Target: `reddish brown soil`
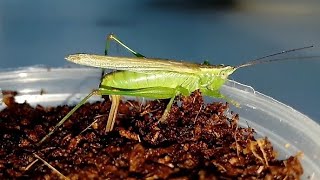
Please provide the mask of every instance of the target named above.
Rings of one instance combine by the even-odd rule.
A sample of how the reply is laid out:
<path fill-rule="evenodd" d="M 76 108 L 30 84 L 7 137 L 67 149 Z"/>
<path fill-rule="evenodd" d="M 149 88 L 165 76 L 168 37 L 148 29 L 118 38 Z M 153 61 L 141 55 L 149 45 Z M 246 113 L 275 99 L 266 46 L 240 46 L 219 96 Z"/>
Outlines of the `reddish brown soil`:
<path fill-rule="evenodd" d="M 217 102 L 210 104 L 204 104 L 201 94 L 197 92 L 188 97 L 181 98 L 181 106 L 175 104 L 172 108 L 166 124 L 159 124 L 157 119 L 161 117 L 167 101 L 151 101 L 142 107 L 138 102 L 134 101 L 121 102 L 117 120 L 113 131 L 108 133 L 104 132 L 110 101 L 97 102 L 92 104 L 87 103 L 59 128 L 52 136 L 39 146 L 34 145 L 48 133 L 52 127 L 68 113 L 72 107 L 64 106 L 45 108 L 41 106 L 31 107 L 28 103 L 19 104 L 14 102 L 13 96 L 6 96 L 4 102 L 9 106 L 0 112 L 0 179 L 24 178 L 29 179 L 58 179 L 63 177 L 35 157 L 39 156 L 65 176 L 72 179 L 224 179 L 299 179 L 303 172 L 302 167 L 297 156 L 293 156 L 283 160 L 276 159 L 276 153 L 268 139 L 255 139 L 253 129 L 249 127 L 242 127 L 238 126 L 239 115 L 227 113 L 228 105 L 223 103 Z M 95 120 L 97 120 L 90 128 L 81 133 L 85 129 Z M 28 166 L 33 162 L 35 162 L 32 166 Z"/>

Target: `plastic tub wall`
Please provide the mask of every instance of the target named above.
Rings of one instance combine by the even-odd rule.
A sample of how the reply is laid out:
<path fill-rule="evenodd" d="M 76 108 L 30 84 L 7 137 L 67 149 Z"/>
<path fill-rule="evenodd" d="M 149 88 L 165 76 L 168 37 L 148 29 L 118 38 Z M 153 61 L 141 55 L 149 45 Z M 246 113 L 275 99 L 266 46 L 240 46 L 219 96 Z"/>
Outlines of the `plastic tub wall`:
<path fill-rule="evenodd" d="M 303 179 L 310 179 L 320 177 L 320 126 L 311 119 L 290 107 L 274 99 L 256 91 L 249 86 L 243 85 L 234 81 L 228 81 L 222 88 L 222 93 L 240 104 L 240 108 L 231 107 L 231 110 L 240 115 L 240 123 L 243 127 L 248 125 L 256 130 L 258 137 L 268 137 L 275 147 L 275 150 L 279 152 L 281 159 L 301 152 L 305 153 L 302 159 L 304 170 L 304 175 Z M 75 104 L 85 96 L 93 89 L 98 88 L 101 71 L 100 69 L 84 68 L 54 68 L 54 69 L 39 67 L 0 71 L 0 88 L 4 90 L 16 90 L 20 93 L 16 98 L 17 102 L 22 102 L 26 101 L 33 105 L 39 104 L 45 106 L 55 106 L 61 104 Z M 98 96 L 90 100 L 100 100 Z M 0 105 L 1 110 L 6 106 Z"/>

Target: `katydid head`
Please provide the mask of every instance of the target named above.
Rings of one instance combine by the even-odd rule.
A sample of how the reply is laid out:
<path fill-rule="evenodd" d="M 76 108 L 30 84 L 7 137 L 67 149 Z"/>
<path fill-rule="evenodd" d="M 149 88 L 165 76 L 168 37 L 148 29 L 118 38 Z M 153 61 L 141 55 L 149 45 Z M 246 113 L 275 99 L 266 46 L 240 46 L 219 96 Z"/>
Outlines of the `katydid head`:
<path fill-rule="evenodd" d="M 222 85 L 224 84 L 230 74 L 231 75 L 237 68 L 238 67 L 229 66 L 219 65 L 217 66 L 212 66 L 202 67 L 201 70 L 202 71 L 200 80 L 201 82 L 200 84 L 205 88 L 201 90 L 203 91 L 202 92 L 206 91 L 206 89 L 213 90 L 219 90 Z"/>
<path fill-rule="evenodd" d="M 237 68 L 237 67 L 221 65 L 210 65 L 208 66 L 204 65 L 206 66 L 201 66 L 201 68 L 200 68 L 202 73 L 201 74 L 203 75 L 202 79 L 205 79 L 207 76 L 210 80 L 213 77 L 217 78 L 218 76 L 221 79 L 227 79 L 229 75 L 231 75 Z M 204 81 L 208 81 L 207 79 Z"/>
<path fill-rule="evenodd" d="M 226 66 L 220 69 L 221 70 L 219 74 L 219 77 L 222 79 L 227 79 L 229 75 L 230 75 L 236 71 L 237 69 L 237 67 L 230 66 Z"/>

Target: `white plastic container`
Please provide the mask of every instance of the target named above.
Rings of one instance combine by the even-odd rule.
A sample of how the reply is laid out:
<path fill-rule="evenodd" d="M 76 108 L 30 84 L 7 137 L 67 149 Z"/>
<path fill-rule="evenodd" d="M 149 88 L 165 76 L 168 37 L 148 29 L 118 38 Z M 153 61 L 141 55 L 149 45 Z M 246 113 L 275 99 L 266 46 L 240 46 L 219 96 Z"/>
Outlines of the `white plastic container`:
<path fill-rule="evenodd" d="M 223 86 L 222 91 L 225 95 L 241 104 L 240 108 L 232 107 L 232 110 L 240 115 L 240 124 L 244 126 L 248 124 L 257 131 L 257 136 L 262 137 L 268 137 L 274 146 L 276 151 L 280 154 L 280 158 L 285 158 L 303 151 L 304 155 L 302 161 L 304 172 L 303 179 L 315 179 L 320 177 L 320 125 L 301 113 L 286 105 L 263 94 L 256 91 L 249 86 L 243 85 L 234 81 L 229 81 Z M 32 67 L 28 68 L 0 71 L 0 88 L 3 90 L 15 90 L 20 92 L 15 101 L 22 102 L 26 101 L 33 105 L 39 104 L 45 106 L 55 106 L 61 104 L 75 104 L 91 91 L 99 86 L 101 70 L 90 68 L 57 68 Z M 91 99 L 92 101 L 100 99 L 99 96 Z M 4 109 L 4 105 L 0 105 L 0 109 Z"/>

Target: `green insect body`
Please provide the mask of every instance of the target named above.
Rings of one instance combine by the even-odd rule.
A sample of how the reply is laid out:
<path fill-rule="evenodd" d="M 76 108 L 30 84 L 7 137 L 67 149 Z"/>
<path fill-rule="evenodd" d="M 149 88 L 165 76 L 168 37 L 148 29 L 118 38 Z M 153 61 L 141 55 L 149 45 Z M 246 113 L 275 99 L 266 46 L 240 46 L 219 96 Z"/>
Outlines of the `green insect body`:
<path fill-rule="evenodd" d="M 134 96 L 158 99 L 171 99 L 158 122 L 165 122 L 176 95 L 183 95 L 187 96 L 196 90 L 200 90 L 203 95 L 218 98 L 226 98 L 219 91 L 221 87 L 225 82 L 230 74 L 243 67 L 250 66 L 255 64 L 269 62 L 278 60 L 257 61 L 268 57 L 288 52 L 313 47 L 311 46 L 290 50 L 266 56 L 235 67 L 231 66 L 217 65 L 208 65 L 207 63 L 202 65 L 180 61 L 160 59 L 148 58 L 134 51 L 128 47 L 113 35 L 108 35 L 106 50 L 106 55 L 110 40 L 115 41 L 137 57 L 121 57 L 97 55 L 85 54 L 76 54 L 67 56 L 66 60 L 70 61 L 77 64 L 106 69 L 112 69 L 117 70 L 103 76 L 100 86 L 89 94 L 81 101 L 55 126 L 53 130 L 46 135 L 38 144 L 39 145 L 44 141 L 78 109 L 82 105 L 93 95 L 110 95 L 112 103 L 106 127 L 106 131 L 112 131 L 116 117 L 118 107 L 120 100 L 120 96 Z"/>
<path fill-rule="evenodd" d="M 158 99 L 167 99 L 171 98 L 176 95 L 177 91 L 181 91 L 179 93 L 186 96 L 198 89 L 205 95 L 210 96 L 212 91 L 216 92 L 224 83 L 228 75 L 234 71 L 234 67 L 222 67 L 219 69 L 205 68 L 201 68 L 198 73 L 184 73 L 165 71 L 142 72 L 124 71 L 116 71 L 105 75 L 101 82 L 100 89 L 111 89 L 109 90 L 119 89 L 124 90 L 117 93 L 113 93 L 119 95 L 130 95 Z M 130 93 L 130 90 L 145 90 L 146 93 L 142 94 L 137 93 L 133 94 Z M 148 94 L 148 89 L 155 89 L 156 87 L 162 93 L 153 93 Z"/>

